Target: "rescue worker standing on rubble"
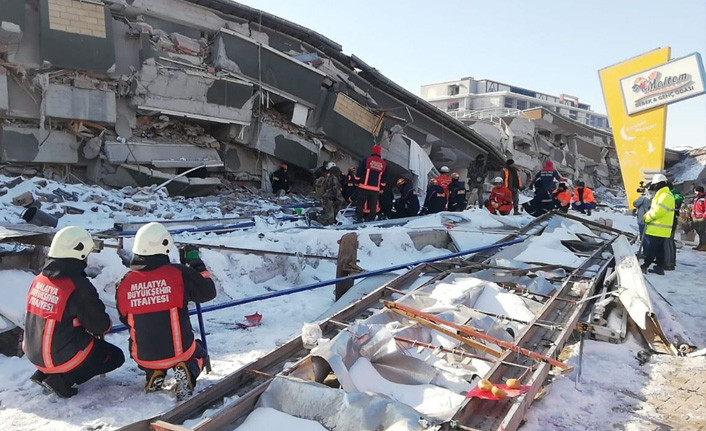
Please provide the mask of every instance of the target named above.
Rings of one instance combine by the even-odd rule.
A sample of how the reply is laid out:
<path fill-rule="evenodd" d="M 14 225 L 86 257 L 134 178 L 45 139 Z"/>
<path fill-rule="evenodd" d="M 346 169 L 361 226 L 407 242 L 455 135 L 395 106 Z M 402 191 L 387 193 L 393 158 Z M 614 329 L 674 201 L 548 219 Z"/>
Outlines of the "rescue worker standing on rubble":
<path fill-rule="evenodd" d="M 340 181 L 341 176 L 341 172 L 334 162 L 329 162 L 327 166 L 327 172 L 323 180 L 323 192 L 321 198 L 324 213 L 319 222 L 324 225 L 329 225 L 335 223 L 338 212 L 344 207 L 345 203 L 342 193 Z"/>
<path fill-rule="evenodd" d="M 161 223 L 152 222 L 143 226 L 137 231 L 132 249 L 133 255 L 129 271 L 116 287 L 116 304 L 120 319 L 129 329 L 129 348 L 131 356 L 142 370 L 146 371 L 146 392 L 154 392 L 162 389 L 168 368 L 173 369 L 176 382 L 174 389 L 178 402 L 191 395 L 197 379 L 203 367 L 207 353 L 199 340 L 195 339 L 189 316 L 188 301 L 200 303 L 212 300 L 216 295 L 215 286 L 195 246 L 182 250 L 183 264 L 171 264 L 168 255 L 174 244 L 171 235 Z"/>
<path fill-rule="evenodd" d="M 358 183 L 356 214 L 357 222 L 368 221 L 372 221 L 376 218 L 377 205 L 381 190 L 385 188 L 386 167 L 386 163 L 381 156 L 382 148 L 378 145 L 373 145 L 370 156 L 360 162 L 356 174 L 356 180 Z"/>
<path fill-rule="evenodd" d="M 584 214 L 591 215 L 591 211 L 596 208 L 596 204 L 594 196 L 594 192 L 590 188 L 586 187 L 584 181 L 577 181 L 576 186 L 577 186 L 574 190 L 572 208 Z"/>
<path fill-rule="evenodd" d="M 545 161 L 544 166 L 533 178 L 528 185 L 530 188 L 536 182 L 540 182 L 540 187 L 547 191 L 550 194 L 553 190 L 554 180 L 560 181 L 561 179 L 557 171 L 554 169 L 553 162 L 549 160 Z"/>
<path fill-rule="evenodd" d="M 692 203 L 691 216 L 693 227 L 699 237 L 699 244 L 693 248 L 696 250 L 701 251 L 706 251 L 706 194 L 703 186 L 696 186 L 695 189 L 696 195 Z"/>
<path fill-rule="evenodd" d="M 678 225 L 678 221 L 681 207 L 683 203 L 683 197 L 677 188 L 676 189 L 670 181 L 667 184 L 674 198 L 675 204 L 675 208 L 672 229 L 670 236 L 665 242 L 665 257 L 664 270 L 676 270 L 676 243 L 674 238 Z"/>
<path fill-rule="evenodd" d="M 548 191 L 542 187 L 541 183 L 535 181 L 534 185 L 535 191 L 535 195 L 530 201 L 523 204 L 525 211 L 534 217 L 538 217 L 554 209 L 555 207 L 554 201 Z"/>
<path fill-rule="evenodd" d="M 275 194 L 279 194 L 281 190 L 288 194 L 291 190 L 291 186 L 287 171 L 289 166 L 285 163 L 282 163 L 279 169 L 274 172 L 271 177 L 271 182 L 274 195 Z"/>
<path fill-rule="evenodd" d="M 404 178 L 399 178 L 396 183 L 396 185 L 399 190 L 401 195 L 395 202 L 396 218 L 401 218 L 417 216 L 420 210 L 418 195 L 411 182 Z"/>
<path fill-rule="evenodd" d="M 448 210 L 450 211 L 459 212 L 465 210 L 466 206 L 466 192 L 465 183 L 459 180 L 460 177 L 458 173 L 452 173 L 451 178 L 451 182 L 448 187 Z"/>
<path fill-rule="evenodd" d="M 488 171 L 485 157 L 482 153 L 475 157 L 475 161 L 469 165 L 468 171 L 469 199 L 468 205 L 470 209 L 472 207 L 482 208 L 484 201 L 484 186 Z"/>
<path fill-rule="evenodd" d="M 28 358 L 38 370 L 29 378 L 34 382 L 43 385 L 62 398 L 70 398 L 79 392 L 73 385 L 79 385 L 100 374 L 104 374 L 121 366 L 124 362 L 124 356 L 120 348 L 104 341 L 101 337 L 111 329 L 111 322 L 95 288 L 85 274 L 86 260 L 94 247 L 94 243 L 89 233 L 80 227 L 68 226 L 56 233 L 49 249 L 47 262 L 41 274 L 35 278 L 28 292 L 23 348 Z"/>
<path fill-rule="evenodd" d="M 674 198 L 667 186 L 667 178 L 662 174 L 655 174 L 650 185 L 650 189 L 656 191 L 651 203 L 650 210 L 642 217 L 645 224 L 644 239 L 644 261 L 641 267 L 643 272 L 647 272 L 651 264 L 656 261 L 656 265 L 654 269 L 649 269 L 649 272 L 664 276 L 664 259 L 665 249 L 664 245 L 665 241 L 669 239 L 671 233 L 673 222 L 675 206 Z"/>
<path fill-rule="evenodd" d="M 514 215 L 519 215 L 519 192 L 522 188 L 522 182 L 518 171 L 514 164 L 514 160 L 509 158 L 506 162 L 506 167 L 502 169 L 504 180 L 504 187 L 508 188 L 511 192 L 514 211 Z"/>
<path fill-rule="evenodd" d="M 513 207 L 513 197 L 512 193 L 508 188 L 504 186 L 504 180 L 500 177 L 496 177 L 493 181 L 494 188 L 492 188 L 490 196 L 486 204 L 488 211 L 492 214 L 498 213 L 502 215 L 508 215 Z"/>
<path fill-rule="evenodd" d="M 444 189 L 444 192 L 448 200 L 448 187 L 451 182 L 451 178 L 447 175 L 450 171 L 447 166 L 442 166 L 439 171 L 440 171 L 440 175 L 435 178 L 440 186 Z"/>
<path fill-rule="evenodd" d="M 343 197 L 347 204 L 355 202 L 357 188 L 356 175 L 356 166 L 352 166 L 348 168 L 348 172 L 343 178 L 342 187 L 342 191 Z"/>
<path fill-rule="evenodd" d="M 433 214 L 446 210 L 447 200 L 442 187 L 438 185 L 438 181 L 435 179 L 431 179 L 428 186 L 424 203 L 420 215 Z"/>
<path fill-rule="evenodd" d="M 559 183 L 556 190 L 555 189 L 552 193 L 556 208 L 561 212 L 568 213 L 571 201 L 572 195 L 567 186 L 566 182 L 562 179 Z"/>

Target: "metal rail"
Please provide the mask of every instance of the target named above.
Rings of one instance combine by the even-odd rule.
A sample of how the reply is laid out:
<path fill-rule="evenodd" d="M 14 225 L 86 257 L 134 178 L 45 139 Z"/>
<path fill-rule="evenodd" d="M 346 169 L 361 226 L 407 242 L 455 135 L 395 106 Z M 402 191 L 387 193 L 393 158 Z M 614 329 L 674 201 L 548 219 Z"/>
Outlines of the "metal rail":
<path fill-rule="evenodd" d="M 191 429 L 201 431 L 234 429 L 254 407 L 260 395 L 269 385 L 271 375 L 279 373 L 297 375 L 313 371 L 312 360 L 297 337 L 259 360 L 242 368 L 166 413 L 122 428 L 120 430 L 137 431 L 149 429 L 151 423 L 160 420 L 177 425 L 187 419 L 199 416 L 202 412 L 221 402 L 224 397 L 239 395 L 238 399 Z M 562 349 L 588 302 L 584 301 L 601 281 L 613 259 L 611 254 L 606 254 L 613 240 L 623 232 L 596 224 L 595 229 L 614 234 L 612 239 L 602 239 L 603 244 L 593 252 L 585 262 L 562 281 L 557 291 L 546 299 L 541 310 L 517 338 L 517 345 L 554 358 Z M 529 381 L 523 382 L 532 385 L 530 392 L 518 398 L 495 401 L 469 399 L 457 413 L 453 420 L 443 425 L 443 429 L 516 430 L 535 396 L 541 388 L 551 369 L 549 364 L 535 361 L 511 351 L 505 351 L 485 377 L 495 382 L 532 372 Z M 321 326 L 325 334 L 338 332 L 342 327 L 341 323 L 370 313 L 369 309 L 381 307 L 380 300 L 394 294 L 403 294 L 404 286 L 423 273 L 437 275 L 425 284 L 441 280 L 464 266 L 469 273 L 488 268 L 487 261 L 492 257 L 492 253 L 478 253 L 468 260 L 448 259 L 434 263 L 423 262 L 408 272 L 394 279 L 324 322 Z M 548 214 L 535 220 L 520 231 L 500 241 L 518 243 L 526 236 L 541 234 L 552 214 Z M 573 294 L 570 289 L 576 282 L 590 280 L 591 286 L 581 297 Z M 285 371 L 281 365 L 294 361 L 294 365 Z M 556 322 L 556 326 L 534 324 L 543 322 Z M 320 373 L 313 379 L 318 381 L 323 377 Z M 599 270 L 591 269 L 598 265 Z"/>
<path fill-rule="evenodd" d="M 235 402 L 239 407 L 232 411 L 225 410 L 220 419 L 212 418 L 197 428 L 203 430 L 222 430 L 218 424 L 231 421 L 242 406 L 250 401 L 254 403 L 257 397 L 266 387 L 270 380 L 262 382 L 263 376 L 251 373 L 252 370 L 272 374 L 282 373 L 287 374 L 308 358 L 308 350 L 304 348 L 300 337 L 296 337 L 270 353 L 230 374 L 217 383 L 207 388 L 170 410 L 154 417 L 145 419 L 123 427 L 118 431 L 150 431 L 150 424 L 156 421 L 162 421 L 174 424 L 178 424 L 200 415 L 206 410 L 223 403 L 223 399 L 236 395 L 242 396 Z M 397 293 L 387 287 L 399 290 L 422 274 L 426 268 L 423 264 L 414 269 L 390 281 L 320 324 L 323 333 L 328 335 L 336 333 L 342 329 L 336 322 L 354 319 L 372 308 L 382 308 L 381 300 Z M 291 362 L 294 358 L 298 358 L 295 365 L 286 370 L 284 368 L 285 363 Z"/>

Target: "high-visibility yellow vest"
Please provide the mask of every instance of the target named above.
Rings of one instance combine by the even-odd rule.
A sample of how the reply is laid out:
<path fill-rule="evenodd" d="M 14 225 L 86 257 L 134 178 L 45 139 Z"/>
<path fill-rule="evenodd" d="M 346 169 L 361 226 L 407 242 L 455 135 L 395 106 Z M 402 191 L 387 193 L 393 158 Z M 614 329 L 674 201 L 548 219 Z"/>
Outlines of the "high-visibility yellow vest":
<path fill-rule="evenodd" d="M 669 238 L 672 230 L 675 210 L 675 200 L 668 187 L 663 187 L 657 192 L 652 200 L 650 209 L 645 215 L 645 221 L 646 225 L 645 230 L 646 235 Z"/>

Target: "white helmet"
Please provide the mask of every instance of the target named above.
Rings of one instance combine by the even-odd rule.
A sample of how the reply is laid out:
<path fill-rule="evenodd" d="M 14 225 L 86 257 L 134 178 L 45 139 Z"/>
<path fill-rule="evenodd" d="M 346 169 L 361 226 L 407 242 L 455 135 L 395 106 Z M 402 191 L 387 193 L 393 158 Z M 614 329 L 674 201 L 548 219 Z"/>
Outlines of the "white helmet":
<path fill-rule="evenodd" d="M 440 172 L 444 173 L 448 173 L 450 171 L 448 167 L 447 166 L 443 166 L 440 168 Z"/>
<path fill-rule="evenodd" d="M 500 177 L 495 177 L 492 182 L 493 184 L 498 183 L 502 183 L 505 181 Z"/>
<path fill-rule="evenodd" d="M 666 176 L 660 173 L 654 175 L 651 182 L 652 184 L 656 184 L 662 182 L 666 182 L 668 181 Z"/>
<path fill-rule="evenodd" d="M 336 166 L 335 162 L 328 162 L 327 166 L 326 164 L 326 169 L 329 170 L 334 167 Z"/>
<path fill-rule="evenodd" d="M 172 238 L 168 231 L 162 224 L 155 222 L 151 222 L 141 227 L 136 234 L 132 249 L 134 255 L 149 256 L 163 254 L 168 254 L 173 244 Z"/>
<path fill-rule="evenodd" d="M 48 257 L 55 258 L 73 258 L 83 260 L 90 254 L 94 247 L 94 243 L 89 233 L 83 228 L 75 226 L 68 226 L 56 233 L 53 239 L 48 253 Z"/>

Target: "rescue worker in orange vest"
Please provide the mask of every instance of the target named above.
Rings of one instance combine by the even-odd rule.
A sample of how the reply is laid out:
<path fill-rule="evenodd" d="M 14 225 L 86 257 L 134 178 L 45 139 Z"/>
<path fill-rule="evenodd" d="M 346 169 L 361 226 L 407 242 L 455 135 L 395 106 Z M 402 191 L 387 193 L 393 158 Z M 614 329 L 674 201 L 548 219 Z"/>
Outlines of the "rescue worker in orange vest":
<path fill-rule="evenodd" d="M 447 166 L 442 166 L 440 169 L 441 174 L 435 178 L 438 183 L 438 185 L 442 187 L 446 196 L 448 201 L 448 187 L 452 180 L 447 174 L 448 174 L 450 170 Z"/>
<path fill-rule="evenodd" d="M 116 302 L 120 320 L 128 326 L 130 336 L 129 343 L 130 354 L 140 368 L 146 371 L 146 392 L 161 391 L 168 370 L 173 368 L 176 381 L 174 388 L 178 402 L 191 395 L 197 378 L 203 367 L 206 353 L 200 341 L 194 338 L 188 310 L 188 301 L 201 303 L 211 300 L 216 296 L 215 286 L 204 264 L 199 257 L 197 249 L 186 251 L 184 259 L 185 265 L 170 263 L 168 253 L 174 244 L 171 236 L 163 225 L 153 222 L 143 226 L 138 230 L 133 243 L 131 269 L 116 288 Z"/>
<path fill-rule="evenodd" d="M 567 186 L 565 180 L 559 182 L 557 189 L 552 192 L 552 194 L 556 207 L 560 212 L 567 213 L 569 209 L 571 201 L 572 195 Z"/>
<path fill-rule="evenodd" d="M 489 211 L 494 214 L 508 215 L 513 208 L 513 197 L 512 193 L 508 188 L 504 186 L 504 180 L 500 177 L 496 177 L 493 181 L 494 186 L 491 191 L 491 193 L 486 206 Z"/>
<path fill-rule="evenodd" d="M 591 211 L 596 207 L 596 204 L 593 191 L 587 187 L 585 187 L 585 183 L 582 181 L 578 181 L 577 186 L 574 190 L 572 208 L 584 214 L 591 215 Z"/>
<path fill-rule="evenodd" d="M 509 158 L 506 162 L 506 166 L 503 170 L 504 186 L 510 190 L 512 194 L 512 200 L 514 211 L 514 215 L 519 215 L 519 191 L 523 188 L 521 179 L 518 171 L 514 164 L 514 160 Z"/>
<path fill-rule="evenodd" d="M 357 222 L 368 221 L 374 221 L 377 212 L 380 193 L 385 187 L 386 167 L 386 163 L 381 156 L 382 149 L 378 144 L 372 147 L 371 155 L 365 159 L 361 160 L 356 173 L 356 180 L 358 184 L 356 215 Z"/>
<path fill-rule="evenodd" d="M 48 254 L 48 260 L 40 275 L 35 278 L 28 292 L 23 347 L 27 357 L 37 369 L 30 379 L 34 382 L 44 386 L 62 398 L 70 398 L 79 392 L 73 385 L 80 385 L 95 376 L 109 372 L 124 364 L 124 356 L 121 349 L 100 338 L 111 328 L 111 322 L 95 288 L 85 274 L 86 260 L 95 245 L 89 233 L 80 227 L 70 226 L 62 229 L 54 236 Z"/>

